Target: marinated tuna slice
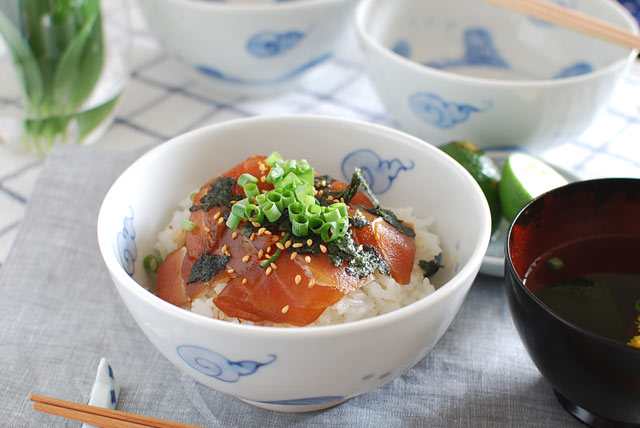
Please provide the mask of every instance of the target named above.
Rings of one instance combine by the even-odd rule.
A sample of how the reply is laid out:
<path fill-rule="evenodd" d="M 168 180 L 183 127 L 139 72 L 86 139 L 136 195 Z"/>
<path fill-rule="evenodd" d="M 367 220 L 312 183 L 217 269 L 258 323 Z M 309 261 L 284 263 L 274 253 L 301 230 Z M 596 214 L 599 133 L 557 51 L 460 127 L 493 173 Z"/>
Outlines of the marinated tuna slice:
<path fill-rule="evenodd" d="M 344 268 L 331 265 L 326 256 L 310 258 L 310 263 L 306 262 L 304 257 L 299 255 L 292 260 L 288 253 L 283 253 L 276 263 L 277 268 L 262 268 L 252 269 L 230 281 L 213 303 L 227 315 L 256 322 L 284 323 L 299 326 L 307 325 L 317 319 L 324 310 L 338 301 L 346 294 L 372 279 L 361 280 L 346 273 Z"/>
<path fill-rule="evenodd" d="M 399 231 L 380 217 L 372 214 L 364 210 L 358 210 L 358 215 L 363 215 L 370 223 L 368 227 L 358 229 L 354 229 L 355 238 L 358 243 L 375 248 L 386 262 L 388 266 L 392 278 L 401 284 L 409 284 L 415 256 L 415 242 L 413 238 Z"/>

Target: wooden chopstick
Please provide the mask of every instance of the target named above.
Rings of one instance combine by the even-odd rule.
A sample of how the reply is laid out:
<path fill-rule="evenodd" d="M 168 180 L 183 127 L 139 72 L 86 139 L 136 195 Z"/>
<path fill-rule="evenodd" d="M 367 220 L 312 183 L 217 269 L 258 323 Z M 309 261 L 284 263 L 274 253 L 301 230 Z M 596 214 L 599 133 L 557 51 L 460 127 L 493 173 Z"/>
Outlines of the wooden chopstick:
<path fill-rule="evenodd" d="M 508 9 L 534 17 L 576 31 L 618 44 L 631 49 L 640 49 L 640 37 L 607 22 L 578 11 L 555 4 L 545 0 L 482 0 L 488 3 L 504 7 Z"/>
<path fill-rule="evenodd" d="M 33 408 L 38 411 L 86 423 L 105 428 L 204 428 L 198 426 L 149 417 L 140 415 L 83 404 L 39 395 L 32 394 L 28 397 L 33 403 Z"/>

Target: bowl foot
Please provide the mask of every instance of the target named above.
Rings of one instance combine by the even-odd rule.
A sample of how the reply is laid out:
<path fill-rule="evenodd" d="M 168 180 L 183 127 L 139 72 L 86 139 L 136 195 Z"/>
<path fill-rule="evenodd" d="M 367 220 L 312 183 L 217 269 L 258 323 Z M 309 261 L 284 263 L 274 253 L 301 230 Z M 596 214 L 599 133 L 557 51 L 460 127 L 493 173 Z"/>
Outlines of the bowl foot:
<path fill-rule="evenodd" d="M 580 421 L 589 426 L 595 428 L 640 428 L 640 425 L 611 420 L 594 414 L 572 402 L 567 398 L 554 389 L 554 394 L 562 406 L 573 416 Z"/>
<path fill-rule="evenodd" d="M 322 410 L 338 405 L 345 401 L 347 401 L 344 397 L 319 397 L 303 399 L 270 401 L 257 401 L 242 399 L 241 400 L 248 404 L 261 408 L 274 411 L 292 413 L 301 413 Z"/>

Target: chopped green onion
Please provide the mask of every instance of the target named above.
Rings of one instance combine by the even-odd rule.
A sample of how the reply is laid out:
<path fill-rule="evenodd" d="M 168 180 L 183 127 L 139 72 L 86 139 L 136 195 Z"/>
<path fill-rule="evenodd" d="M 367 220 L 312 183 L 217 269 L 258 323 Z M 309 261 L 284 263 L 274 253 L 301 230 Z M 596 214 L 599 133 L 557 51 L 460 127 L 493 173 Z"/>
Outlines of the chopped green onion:
<path fill-rule="evenodd" d="M 330 205 L 327 207 L 327 211 L 333 211 L 337 210 L 339 213 L 341 218 L 342 217 L 346 217 L 348 216 L 348 212 L 346 204 L 342 202 L 337 202 Z"/>
<path fill-rule="evenodd" d="M 180 224 L 181 228 L 187 231 L 191 231 L 195 228 L 197 224 L 195 222 L 185 219 L 186 220 L 182 220 Z"/>
<path fill-rule="evenodd" d="M 256 196 L 255 199 L 258 205 L 262 205 L 269 201 L 267 199 L 267 198 L 265 194 L 260 194 Z"/>
<path fill-rule="evenodd" d="M 263 219 L 264 215 L 262 211 L 259 207 L 253 204 L 248 204 L 246 208 L 245 209 L 245 218 L 247 218 L 251 221 L 254 222 L 254 221 L 260 223 Z"/>
<path fill-rule="evenodd" d="M 304 203 L 303 200 L 306 196 L 313 196 L 313 187 L 309 188 L 309 186 L 305 184 L 298 186 L 295 189 L 295 196 L 298 201 Z"/>
<path fill-rule="evenodd" d="M 259 195 L 260 191 L 258 187 L 255 183 L 249 182 L 243 188 L 245 192 L 245 195 L 250 198 L 250 197 Z"/>
<path fill-rule="evenodd" d="M 267 176 L 267 182 L 271 183 L 272 184 L 276 182 L 279 179 L 284 176 L 284 170 L 278 165 L 274 165 L 270 170 Z"/>
<path fill-rule="evenodd" d="M 143 264 L 144 270 L 148 273 L 154 273 L 158 270 L 157 269 L 162 262 L 164 260 L 158 256 L 154 254 L 148 254 L 143 260 Z"/>
<path fill-rule="evenodd" d="M 246 184 L 250 182 L 255 184 L 258 182 L 257 178 L 252 175 L 247 173 L 243 173 L 237 180 L 237 184 L 243 188 L 247 185 Z"/>
<path fill-rule="evenodd" d="M 341 218 L 340 212 L 337 210 L 326 210 L 323 215 L 326 222 L 336 222 L 337 220 Z"/>
<path fill-rule="evenodd" d="M 564 267 L 564 263 L 561 259 L 557 257 L 553 257 L 547 261 L 547 265 L 549 269 L 553 271 L 557 271 L 563 268 Z"/>
<path fill-rule="evenodd" d="M 303 214 L 305 211 L 305 207 L 302 203 L 298 202 L 293 202 L 288 206 L 290 218 L 294 216 L 299 214 Z"/>
<path fill-rule="evenodd" d="M 298 172 L 303 173 L 309 169 L 310 169 L 310 166 L 308 162 L 304 159 L 297 161 L 296 168 Z"/>
<path fill-rule="evenodd" d="M 269 166 L 271 167 L 276 161 L 280 161 L 283 159 L 281 155 L 278 152 L 274 151 L 265 159 L 265 163 Z"/>
<path fill-rule="evenodd" d="M 305 215 L 308 217 L 318 217 L 322 212 L 322 207 L 318 205 L 312 204 L 314 205 L 308 205 L 306 206 Z"/>
<path fill-rule="evenodd" d="M 266 193 L 266 199 L 276 205 L 279 211 L 282 211 L 284 207 L 281 194 L 277 192 L 273 191 Z"/>
<path fill-rule="evenodd" d="M 270 222 L 275 222 L 281 216 L 281 212 L 278 208 L 275 203 L 271 202 L 269 202 L 263 206 L 261 210 Z"/>
<path fill-rule="evenodd" d="M 241 201 L 242 202 L 238 202 L 232 206 L 231 213 L 240 218 L 244 218 L 246 214 L 245 213 L 246 208 L 248 203 L 244 203 Z"/>
<path fill-rule="evenodd" d="M 226 224 L 229 228 L 233 229 L 237 228 L 242 217 L 241 217 L 237 215 L 232 212 L 227 219 Z"/>
<path fill-rule="evenodd" d="M 197 194 L 197 192 L 192 192 L 194 193 L 191 193 L 189 197 L 191 201 L 194 201 L 195 197 Z"/>
<path fill-rule="evenodd" d="M 282 195 L 282 199 L 283 205 L 286 209 L 291 203 L 295 202 L 295 197 L 294 193 L 290 190 L 285 190 L 281 193 Z"/>
<path fill-rule="evenodd" d="M 322 229 L 325 225 L 325 221 L 320 217 L 313 217 L 308 219 L 309 221 L 309 229 L 316 234 L 320 234 Z"/>
<path fill-rule="evenodd" d="M 292 232 L 295 236 L 302 237 L 307 236 L 309 227 L 309 220 L 306 216 L 302 214 L 298 214 L 291 218 L 292 228 Z"/>
<path fill-rule="evenodd" d="M 274 254 L 273 256 L 272 256 L 267 260 L 259 264 L 263 268 L 264 268 L 275 262 L 278 258 L 282 251 L 279 247 Z M 287 232 L 282 239 L 283 242 L 286 242 L 289 238 L 290 234 L 291 233 Z"/>

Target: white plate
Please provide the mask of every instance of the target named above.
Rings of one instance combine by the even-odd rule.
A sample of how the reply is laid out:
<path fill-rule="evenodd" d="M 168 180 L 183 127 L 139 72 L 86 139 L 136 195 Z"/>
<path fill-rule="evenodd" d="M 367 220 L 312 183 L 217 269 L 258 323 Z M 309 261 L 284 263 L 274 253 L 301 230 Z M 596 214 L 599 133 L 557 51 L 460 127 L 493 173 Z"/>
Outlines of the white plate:
<path fill-rule="evenodd" d="M 498 229 L 492 235 L 488 249 L 482 263 L 480 270 L 481 273 L 493 276 L 500 277 L 504 277 L 504 249 L 506 236 L 510 225 L 503 216 Z M 494 160 L 499 168 L 501 169 L 511 151 L 497 150 L 487 150 L 487 154 Z M 573 173 L 555 165 L 550 165 L 559 173 L 565 177 L 570 182 L 580 181 L 579 177 Z"/>

